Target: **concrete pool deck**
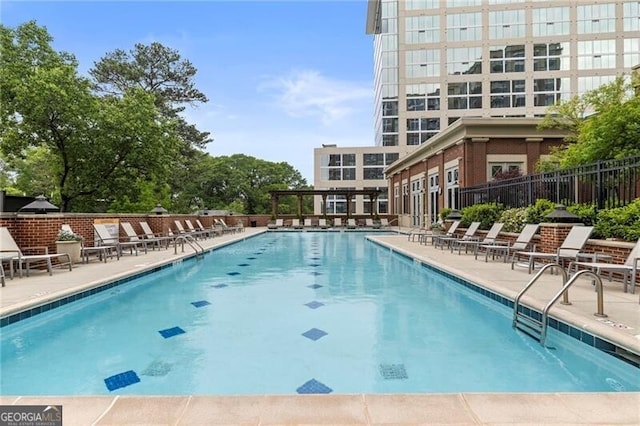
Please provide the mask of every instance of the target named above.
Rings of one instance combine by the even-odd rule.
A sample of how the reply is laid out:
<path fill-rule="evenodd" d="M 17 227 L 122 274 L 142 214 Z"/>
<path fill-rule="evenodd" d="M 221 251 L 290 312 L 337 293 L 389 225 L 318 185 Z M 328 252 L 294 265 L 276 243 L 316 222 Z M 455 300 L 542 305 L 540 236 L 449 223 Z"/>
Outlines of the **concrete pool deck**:
<path fill-rule="evenodd" d="M 640 424 L 640 392 L 613 393 L 515 393 L 403 394 L 364 394 L 219 396 L 194 395 L 187 396 L 0 396 L 0 405 L 63 405 L 64 425 L 184 424 L 248 424 L 256 425 L 279 424 L 396 424 L 458 424 L 521 424 L 573 425 Z M 24 278 L 7 279 L 6 287 L 0 289 L 0 317 L 113 280 L 148 270 L 193 254 L 191 249 L 185 245 L 185 251 L 158 250 L 137 256 L 124 256 L 119 260 L 76 265 L 73 271 L 54 270 L 53 278 L 45 273 L 36 273 Z M 623 293 L 621 283 L 604 281 L 606 322 L 595 317 L 596 295 L 588 279 L 569 290 L 572 306 L 554 305 L 550 315 L 640 354 L 640 307 L 637 294 Z M 405 235 L 374 235 L 371 239 L 393 250 L 425 263 L 436 265 L 446 271 L 510 298 L 531 279 L 524 267 L 511 270 L 510 265 L 497 261 L 483 262 L 465 254 L 459 255 L 409 241 Z M 522 301 L 535 308 L 544 306 L 552 294 L 560 288 L 559 276 L 545 275 Z M 245 232 L 204 240 L 201 244 L 208 250 L 263 232 L 266 228 L 245 228 Z"/>

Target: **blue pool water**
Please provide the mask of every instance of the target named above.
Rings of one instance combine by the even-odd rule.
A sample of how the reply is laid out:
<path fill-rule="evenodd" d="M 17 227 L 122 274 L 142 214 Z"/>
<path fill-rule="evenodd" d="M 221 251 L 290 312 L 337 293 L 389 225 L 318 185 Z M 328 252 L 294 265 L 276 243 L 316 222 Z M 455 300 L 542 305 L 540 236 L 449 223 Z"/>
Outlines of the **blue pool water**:
<path fill-rule="evenodd" d="M 460 392 L 640 391 L 638 369 L 551 329 L 548 343 L 556 349 L 547 349 L 511 328 L 511 309 L 366 239 L 362 233 L 272 232 L 213 251 L 200 260 L 189 260 L 1 329 L 0 394 L 66 394 L 282 394 L 330 392 L 341 393 Z"/>

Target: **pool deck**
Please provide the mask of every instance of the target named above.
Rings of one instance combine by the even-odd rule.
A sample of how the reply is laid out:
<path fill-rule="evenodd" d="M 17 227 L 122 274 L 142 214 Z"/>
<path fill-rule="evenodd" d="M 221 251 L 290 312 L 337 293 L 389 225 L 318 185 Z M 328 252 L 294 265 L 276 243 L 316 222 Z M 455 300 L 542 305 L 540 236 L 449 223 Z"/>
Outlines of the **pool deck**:
<path fill-rule="evenodd" d="M 459 425 L 636 425 L 640 424 L 640 392 L 613 393 L 471 393 L 447 394 L 359 394 L 220 396 L 195 395 L 189 396 L 0 396 L 0 405 L 63 405 L 63 425 L 126 425 L 130 424 L 215 425 L 254 425 L 297 424 L 366 425 L 372 424 L 414 425 L 418 424 Z M 185 251 L 158 250 L 136 256 L 124 255 L 119 261 L 97 262 L 76 265 L 73 271 L 55 270 L 52 277 L 44 273 L 32 273 L 30 277 L 7 279 L 6 287 L 0 289 L 0 317 L 71 294 L 193 255 L 193 251 L 185 245 Z M 623 293 L 621 283 L 604 281 L 604 311 L 608 316 L 605 321 L 594 316 L 596 309 L 596 294 L 589 280 L 584 279 L 569 290 L 571 305 L 556 304 L 551 310 L 552 316 L 638 354 L 640 350 L 640 307 L 637 294 Z M 409 241 L 406 235 L 371 235 L 370 239 L 421 262 L 435 266 L 511 299 L 532 277 L 525 268 L 517 267 L 513 271 L 507 262 L 474 260 L 471 254 L 458 254 Z M 526 304 L 540 310 L 560 287 L 560 276 L 546 274 L 522 301 Z M 267 230 L 264 228 L 245 228 L 244 232 L 201 241 L 205 249 L 213 249 Z"/>

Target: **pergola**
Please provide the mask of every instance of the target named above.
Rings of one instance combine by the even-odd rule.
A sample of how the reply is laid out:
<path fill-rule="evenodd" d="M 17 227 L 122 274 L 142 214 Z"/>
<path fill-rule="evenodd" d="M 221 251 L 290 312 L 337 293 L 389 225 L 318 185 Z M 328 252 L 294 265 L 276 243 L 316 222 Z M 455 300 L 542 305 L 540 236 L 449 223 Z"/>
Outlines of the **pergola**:
<path fill-rule="evenodd" d="M 269 192 L 272 198 L 272 213 L 275 218 L 277 215 L 280 196 L 288 196 L 295 195 L 298 199 L 297 208 L 298 216 L 302 217 L 302 201 L 304 196 L 309 196 L 322 195 L 322 215 L 326 216 L 326 200 L 328 195 L 345 195 L 347 202 L 347 217 L 351 216 L 350 207 L 352 198 L 357 195 L 368 195 L 371 202 L 372 208 L 370 213 L 373 217 L 377 212 L 377 205 L 376 201 L 379 195 L 382 191 L 379 189 L 328 189 L 324 190 L 308 189 L 294 189 L 290 190 L 273 190 Z"/>

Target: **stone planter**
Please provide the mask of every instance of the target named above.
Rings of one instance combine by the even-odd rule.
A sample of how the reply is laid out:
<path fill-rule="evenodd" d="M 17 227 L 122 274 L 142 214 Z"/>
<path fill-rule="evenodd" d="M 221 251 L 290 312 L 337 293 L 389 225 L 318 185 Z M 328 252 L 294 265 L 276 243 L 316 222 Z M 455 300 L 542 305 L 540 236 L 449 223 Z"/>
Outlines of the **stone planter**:
<path fill-rule="evenodd" d="M 56 241 L 56 252 L 59 254 L 65 253 L 69 254 L 71 261 L 73 264 L 81 262 L 81 241 Z"/>

